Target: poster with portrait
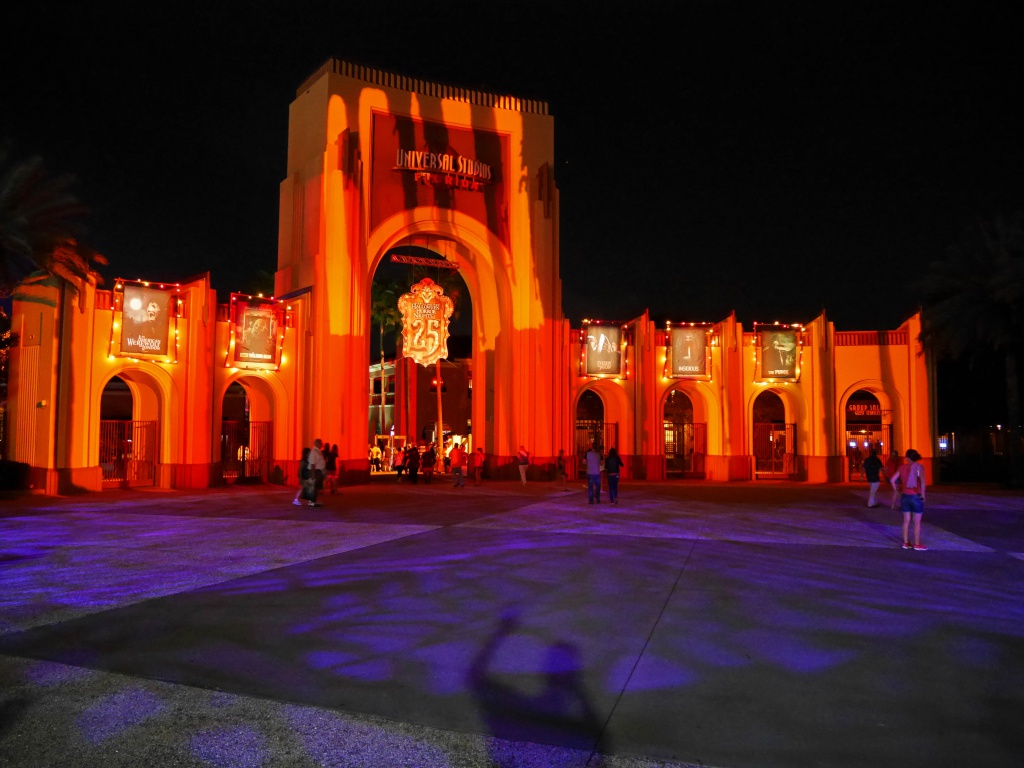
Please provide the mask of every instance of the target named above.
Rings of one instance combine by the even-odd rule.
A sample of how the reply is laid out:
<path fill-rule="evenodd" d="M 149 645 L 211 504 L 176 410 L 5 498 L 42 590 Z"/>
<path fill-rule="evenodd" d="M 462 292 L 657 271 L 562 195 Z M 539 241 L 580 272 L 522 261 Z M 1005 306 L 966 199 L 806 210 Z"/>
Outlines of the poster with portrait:
<path fill-rule="evenodd" d="M 120 304 L 122 314 L 118 349 L 121 356 L 144 357 L 169 357 L 171 324 L 175 315 L 176 293 L 165 289 L 141 284 L 117 282 L 123 291 Z"/>
<path fill-rule="evenodd" d="M 797 331 L 793 330 L 777 330 L 761 331 L 757 333 L 758 353 L 758 359 L 760 370 L 760 379 L 798 380 L 799 376 L 799 367 L 800 349 Z"/>
<path fill-rule="evenodd" d="M 585 361 L 584 369 L 587 376 L 618 376 L 622 372 L 621 328 L 616 325 L 588 324 L 584 327 L 585 341 L 584 349 Z"/>
<path fill-rule="evenodd" d="M 277 368 L 279 341 L 278 337 L 279 319 L 279 308 L 276 301 L 240 295 L 232 295 L 234 331 L 232 359 L 235 367 L 266 367 Z"/>
<path fill-rule="evenodd" d="M 673 378 L 687 378 L 706 379 L 710 378 L 710 363 L 708 358 L 709 344 L 709 332 L 706 328 L 681 326 L 671 328 L 668 359 L 669 363 L 669 375 Z"/>

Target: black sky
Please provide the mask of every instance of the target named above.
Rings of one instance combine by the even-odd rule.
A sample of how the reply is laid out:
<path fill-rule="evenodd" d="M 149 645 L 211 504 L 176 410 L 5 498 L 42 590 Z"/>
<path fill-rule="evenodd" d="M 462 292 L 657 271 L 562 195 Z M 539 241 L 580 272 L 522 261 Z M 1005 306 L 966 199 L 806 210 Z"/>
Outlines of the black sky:
<path fill-rule="evenodd" d="M 300 83 L 329 56 L 459 86 L 546 100 L 555 119 L 557 178 L 562 200 L 561 267 L 567 316 L 626 320 L 648 309 L 656 319 L 715 322 L 734 310 L 741 322 L 808 322 L 823 310 L 842 329 L 895 328 L 919 303 L 908 283 L 978 218 L 1022 208 L 1021 48 L 1010 4 L 961 4 L 958 9 L 894 2 L 549 2 L 309 3 L 56 4 L 8 5 L 0 13 L 0 136 L 14 139 L 17 155 L 41 154 L 54 173 L 74 173 L 79 197 L 92 208 L 90 241 L 112 261 L 106 275 L 173 281 L 209 269 L 220 294 L 252 290 L 255 271 L 276 269 L 278 189 L 285 172 L 288 107 Z"/>

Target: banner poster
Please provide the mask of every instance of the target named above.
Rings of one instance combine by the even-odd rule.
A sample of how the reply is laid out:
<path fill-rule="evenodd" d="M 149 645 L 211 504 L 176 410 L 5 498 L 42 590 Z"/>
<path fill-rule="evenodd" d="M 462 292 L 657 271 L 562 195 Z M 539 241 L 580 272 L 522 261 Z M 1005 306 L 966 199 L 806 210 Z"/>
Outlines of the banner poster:
<path fill-rule="evenodd" d="M 170 321 L 174 315 L 175 294 L 170 291 L 138 284 L 129 284 L 123 286 L 121 329 L 119 352 L 120 356 L 169 356 Z"/>
<path fill-rule="evenodd" d="M 792 330 L 759 331 L 759 356 L 761 379 L 784 379 L 797 380 L 799 372 L 799 353 L 797 332 Z"/>
<path fill-rule="evenodd" d="M 278 329 L 279 325 L 277 303 L 271 300 L 265 300 L 244 296 L 233 296 L 234 314 L 234 345 L 233 360 L 237 367 L 252 364 L 259 364 L 276 368 L 278 364 Z"/>
<path fill-rule="evenodd" d="M 449 320 L 454 310 L 453 300 L 443 294 L 443 289 L 429 278 L 425 278 L 398 299 L 398 306 L 403 322 L 402 341 L 403 355 L 424 366 L 432 365 L 440 359 L 446 359 L 448 354 L 447 345 Z"/>
<path fill-rule="evenodd" d="M 588 324 L 585 329 L 586 338 L 585 355 L 585 372 L 587 376 L 617 376 L 621 374 L 622 365 L 621 352 L 621 327 L 614 325 L 608 325 Z"/>
<path fill-rule="evenodd" d="M 707 355 L 708 345 L 708 332 L 705 328 L 685 327 L 673 327 L 671 331 L 670 352 L 670 376 L 674 378 L 710 378 Z"/>

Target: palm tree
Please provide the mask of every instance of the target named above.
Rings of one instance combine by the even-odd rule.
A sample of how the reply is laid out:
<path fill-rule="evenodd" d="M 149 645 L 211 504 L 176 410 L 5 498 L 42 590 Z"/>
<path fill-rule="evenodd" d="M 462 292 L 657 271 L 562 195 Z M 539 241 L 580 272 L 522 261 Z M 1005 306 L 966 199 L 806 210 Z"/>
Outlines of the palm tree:
<path fill-rule="evenodd" d="M 100 279 L 92 265 L 107 263 L 102 256 L 80 242 L 83 216 L 87 211 L 70 190 L 75 179 L 66 175 L 50 177 L 38 156 L 8 165 L 9 148 L 3 145 L 0 149 L 0 297 L 9 296 L 20 282 L 35 272 L 40 271 L 67 281 L 77 290 L 85 284 L 94 284 Z"/>
<path fill-rule="evenodd" d="M 378 324 L 380 349 L 380 359 L 381 395 L 379 423 L 381 432 L 384 430 L 384 413 L 386 398 L 386 384 L 384 368 L 385 357 L 384 350 L 384 341 L 387 331 L 397 327 L 401 320 L 401 314 L 398 309 L 398 299 L 404 291 L 396 280 L 374 281 L 371 290 L 371 320 Z"/>
<path fill-rule="evenodd" d="M 923 294 L 921 343 L 938 355 L 954 359 L 966 358 L 972 364 L 982 352 L 993 352 L 1002 356 L 1005 364 L 1008 431 L 1007 438 L 1011 485 L 1024 485 L 1024 469 L 1019 448 L 1021 419 L 1018 378 L 1020 354 L 1024 347 L 1024 237 L 1022 233 L 1023 216 L 1019 213 L 1009 220 L 997 216 L 990 221 L 979 221 L 960 245 L 951 248 L 945 259 L 932 262 L 918 284 Z"/>

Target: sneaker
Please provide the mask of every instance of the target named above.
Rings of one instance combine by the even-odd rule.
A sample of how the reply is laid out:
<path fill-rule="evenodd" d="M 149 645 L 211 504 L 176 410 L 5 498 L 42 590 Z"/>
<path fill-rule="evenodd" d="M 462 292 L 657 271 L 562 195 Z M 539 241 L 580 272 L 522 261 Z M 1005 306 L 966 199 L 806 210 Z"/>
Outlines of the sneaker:
<path fill-rule="evenodd" d="M 922 544 L 918 544 L 913 546 L 914 551 L 927 551 L 928 547 Z"/>
<path fill-rule="evenodd" d="M 322 503 L 312 502 L 312 501 L 308 503 L 309 508 L 310 507 L 322 507 L 323 505 Z"/>
<path fill-rule="evenodd" d="M 298 499 L 294 499 L 292 503 L 293 505 L 298 506 L 303 506 L 303 502 L 302 501 Z"/>
<path fill-rule="evenodd" d="M 902 545 L 902 549 L 907 550 L 911 549 L 912 547 L 908 542 L 904 542 Z"/>

